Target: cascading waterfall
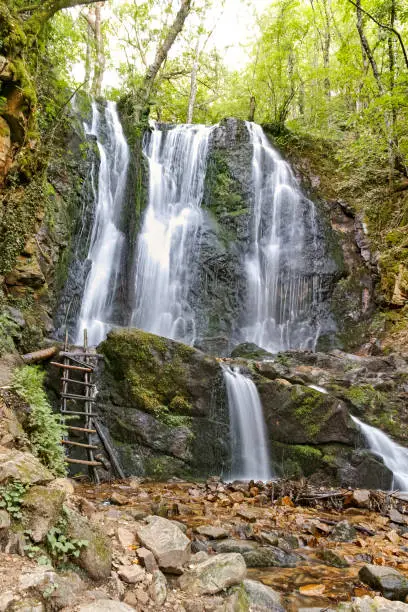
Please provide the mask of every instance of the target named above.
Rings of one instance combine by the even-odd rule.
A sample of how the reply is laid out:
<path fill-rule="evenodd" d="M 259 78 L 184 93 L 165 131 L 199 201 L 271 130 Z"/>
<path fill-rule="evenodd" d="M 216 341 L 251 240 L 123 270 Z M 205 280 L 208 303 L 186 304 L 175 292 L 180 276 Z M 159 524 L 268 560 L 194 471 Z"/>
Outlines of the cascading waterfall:
<path fill-rule="evenodd" d="M 86 280 L 76 335 L 77 344 L 83 344 L 83 329 L 88 329 L 88 341 L 90 345 L 96 345 L 104 339 L 112 324 L 112 310 L 114 301 L 117 294 L 125 237 L 120 228 L 121 216 L 125 193 L 129 160 L 129 150 L 118 115 L 115 102 L 108 102 L 102 115 L 95 101 L 92 105 L 92 127 L 85 126 L 87 133 L 96 137 L 100 158 L 100 162 L 97 189 L 94 190 L 96 203 L 95 214 L 88 256 L 91 266 Z"/>
<path fill-rule="evenodd" d="M 190 301 L 190 287 L 195 271 L 199 245 L 202 216 L 200 207 L 203 195 L 209 136 L 212 129 L 201 125 L 180 125 L 166 130 L 154 125 L 151 133 L 146 134 L 144 142 L 144 152 L 149 164 L 149 200 L 138 242 L 135 272 L 135 301 L 131 324 L 144 330 L 192 345 L 195 338 L 195 314 Z"/>
<path fill-rule="evenodd" d="M 252 342 L 274 353 L 292 348 L 315 349 L 320 329 L 311 310 L 319 302 L 320 280 L 314 266 L 317 255 L 316 211 L 313 203 L 304 197 L 289 166 L 269 143 L 261 127 L 253 123 L 247 123 L 253 148 L 252 174 L 253 188 L 252 244 L 245 261 L 248 297 L 242 337 L 245 341 Z"/>
<path fill-rule="evenodd" d="M 396 488 L 402 491 L 408 491 L 408 449 L 397 444 L 392 440 L 382 431 L 374 427 L 367 425 L 354 416 L 350 416 L 360 430 L 371 452 L 381 457 L 385 465 L 393 474 L 393 480 L 392 489 Z"/>
<path fill-rule="evenodd" d="M 269 451 L 262 407 L 257 388 L 251 379 L 241 373 L 238 367 L 223 367 L 227 392 L 230 421 L 230 429 L 232 456 L 232 468 L 231 479 L 246 480 L 259 480 L 266 481 L 271 479 Z"/>

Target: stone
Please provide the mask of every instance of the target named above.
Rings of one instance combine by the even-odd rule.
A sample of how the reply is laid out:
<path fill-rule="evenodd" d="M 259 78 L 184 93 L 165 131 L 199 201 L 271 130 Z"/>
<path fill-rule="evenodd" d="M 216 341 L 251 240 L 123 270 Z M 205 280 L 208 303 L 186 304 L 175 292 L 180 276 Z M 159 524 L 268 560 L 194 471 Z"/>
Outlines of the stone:
<path fill-rule="evenodd" d="M 135 589 L 134 593 L 139 604 L 144 607 L 141 609 L 145 609 L 145 606 L 148 604 L 149 600 L 149 595 L 147 591 L 142 587 L 137 587 L 139 588 Z"/>
<path fill-rule="evenodd" d="M 117 530 L 117 534 L 118 540 L 121 545 L 124 549 L 127 549 L 135 544 L 135 536 L 130 530 L 123 527 L 119 526 Z"/>
<path fill-rule="evenodd" d="M 167 581 L 165 577 L 161 571 L 157 569 L 153 571 L 153 579 L 149 589 L 150 595 L 153 600 L 157 605 L 162 606 L 165 602 L 167 598 Z"/>
<path fill-rule="evenodd" d="M 408 594 L 408 579 L 398 571 L 390 567 L 369 564 L 362 567 L 359 572 L 359 577 L 361 581 L 373 588 L 380 591 L 387 599 L 403 601 Z"/>
<path fill-rule="evenodd" d="M 362 597 L 353 598 L 351 602 L 341 603 L 337 609 L 340 612 L 391 612 L 395 611 L 408 612 L 408 604 L 396 601 L 392 602 L 389 600 L 379 596 L 373 598 L 367 595 Z"/>
<path fill-rule="evenodd" d="M 140 547 L 136 551 L 137 556 L 142 562 L 147 572 L 151 573 L 158 568 L 156 560 L 152 552 L 144 547 Z"/>
<path fill-rule="evenodd" d="M 67 535 L 71 538 L 88 541 L 87 546 L 82 548 L 79 557 L 74 561 L 87 572 L 89 576 L 95 580 L 101 580 L 110 578 L 112 558 L 112 545 L 110 540 L 96 525 L 92 524 L 86 519 L 71 509 L 67 509 Z"/>
<path fill-rule="evenodd" d="M 329 539 L 334 541 L 341 542 L 352 542 L 357 537 L 357 533 L 355 529 L 348 521 L 344 520 L 337 523 L 334 527 L 330 534 Z"/>
<path fill-rule="evenodd" d="M 11 521 L 10 516 L 7 511 L 3 510 L 0 510 L 0 530 L 4 529 L 8 529 L 11 525 Z"/>
<path fill-rule="evenodd" d="M 65 491 L 58 489 L 54 489 L 39 485 L 35 485 L 29 489 L 22 499 L 22 521 L 25 528 L 30 531 L 32 540 L 36 543 L 42 542 L 50 529 L 55 526 L 60 516 L 65 498 Z"/>
<path fill-rule="evenodd" d="M 146 577 L 146 573 L 144 569 L 137 565 L 126 565 L 118 568 L 118 574 L 121 579 L 125 582 L 129 584 L 135 584 L 143 581 Z"/>
<path fill-rule="evenodd" d="M 151 516 L 146 519 L 148 525 L 137 527 L 137 535 L 141 543 L 154 554 L 160 569 L 170 573 L 181 573 L 183 565 L 189 561 L 191 555 L 190 546 L 190 541 L 181 530 L 181 529 L 172 522 L 164 518 L 156 516 Z"/>
<path fill-rule="evenodd" d="M 111 495 L 110 499 L 111 503 L 115 504 L 116 505 L 127 505 L 129 502 L 128 498 L 120 493 L 115 492 Z"/>
<path fill-rule="evenodd" d="M 121 602 L 108 599 L 101 599 L 87 604 L 83 604 L 76 608 L 76 612 L 134 612 L 135 608 L 126 604 L 126 603 Z"/>
<path fill-rule="evenodd" d="M 235 553 L 226 553 L 211 557 L 206 561 L 194 566 L 186 571 L 179 579 L 179 585 L 182 590 L 196 595 L 209 594 L 215 594 L 229 587 L 240 583 L 246 576 L 246 566 L 242 555 Z"/>
<path fill-rule="evenodd" d="M 216 539 L 214 540 L 220 539 L 227 538 L 229 534 L 228 531 L 220 527 L 209 525 L 203 525 L 196 528 L 196 532 L 210 539 Z"/>
<path fill-rule="evenodd" d="M 57 610 L 73 605 L 78 597 L 88 589 L 88 585 L 74 572 L 70 571 L 63 573 L 58 573 L 57 580 L 57 588 L 53 590 L 47 599 L 50 603 L 50 609 Z"/>
<path fill-rule="evenodd" d="M 317 552 L 317 556 L 321 559 L 328 565 L 333 567 L 342 568 L 349 567 L 349 564 L 343 556 L 338 554 L 334 550 L 325 548 Z"/>
<path fill-rule="evenodd" d="M 273 589 L 257 581 L 248 579 L 243 581 L 243 586 L 250 609 L 256 610 L 260 612 L 266 610 L 277 612 L 283 612 L 284 608 L 281 603 L 281 597 L 279 593 Z"/>
<path fill-rule="evenodd" d="M 234 552 L 243 554 L 259 548 L 259 544 L 256 542 L 248 540 L 228 539 L 213 543 L 212 546 L 216 551 L 218 553 L 227 553 Z"/>
<path fill-rule="evenodd" d="M 193 565 L 196 564 L 201 563 L 207 560 L 209 557 L 208 553 L 204 551 L 200 551 L 195 554 L 191 556 L 189 565 Z"/>
<path fill-rule="evenodd" d="M 243 555 L 247 567 L 295 567 L 300 560 L 299 556 L 289 552 L 284 551 L 279 548 L 271 546 L 261 546 L 251 551 L 244 552 Z"/>
<path fill-rule="evenodd" d="M 362 508 L 369 508 L 370 506 L 370 491 L 366 489 L 355 489 L 352 494 L 351 500 L 352 504 Z"/>
<path fill-rule="evenodd" d="M 0 447 L 0 484 L 5 484 L 10 481 L 17 480 L 25 484 L 44 484 L 53 480 L 54 476 L 46 467 L 42 465 L 40 461 L 30 453 L 2 447 Z"/>
<path fill-rule="evenodd" d="M 74 484 L 72 480 L 68 478 L 58 478 L 54 480 L 47 486 L 49 487 L 47 488 L 60 490 L 65 492 L 66 496 L 70 496 L 74 494 L 75 492 Z"/>

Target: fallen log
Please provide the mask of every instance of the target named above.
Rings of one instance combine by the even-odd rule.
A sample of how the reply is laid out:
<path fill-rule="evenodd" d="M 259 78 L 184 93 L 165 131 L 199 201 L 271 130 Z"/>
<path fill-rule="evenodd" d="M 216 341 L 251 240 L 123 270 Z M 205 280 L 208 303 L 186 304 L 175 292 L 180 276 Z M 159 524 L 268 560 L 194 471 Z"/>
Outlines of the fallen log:
<path fill-rule="evenodd" d="M 22 358 L 25 364 L 29 364 L 38 362 L 46 360 L 54 356 L 58 352 L 58 348 L 54 346 L 54 347 L 47 348 L 23 355 Z"/>

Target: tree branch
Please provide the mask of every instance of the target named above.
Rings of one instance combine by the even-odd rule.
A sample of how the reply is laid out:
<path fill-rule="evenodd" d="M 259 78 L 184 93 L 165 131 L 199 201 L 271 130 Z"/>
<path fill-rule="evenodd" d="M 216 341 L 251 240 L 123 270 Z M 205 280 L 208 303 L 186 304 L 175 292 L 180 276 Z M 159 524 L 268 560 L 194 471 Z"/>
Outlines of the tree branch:
<path fill-rule="evenodd" d="M 373 16 L 352 0 L 348 0 L 351 4 L 371 19 L 375 23 L 380 27 L 393 33 L 398 38 L 404 58 L 405 64 L 408 70 L 408 54 L 405 47 L 404 43 L 400 34 L 395 28 L 387 25 L 380 22 Z"/>

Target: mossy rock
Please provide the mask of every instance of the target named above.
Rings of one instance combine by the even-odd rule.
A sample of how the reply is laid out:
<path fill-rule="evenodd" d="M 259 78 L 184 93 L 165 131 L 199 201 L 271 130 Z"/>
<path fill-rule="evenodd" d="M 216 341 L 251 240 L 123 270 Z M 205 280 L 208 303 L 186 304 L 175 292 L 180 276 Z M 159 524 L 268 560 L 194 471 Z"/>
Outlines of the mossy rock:
<path fill-rule="evenodd" d="M 80 556 L 74 561 L 94 580 L 101 580 L 108 579 L 111 573 L 112 553 L 112 544 L 110 540 L 96 525 L 92 524 L 85 518 L 76 512 L 70 509 L 66 509 L 67 523 L 66 533 L 69 538 L 88 542 L 87 545 L 81 548 Z"/>
<path fill-rule="evenodd" d="M 48 531 L 56 525 L 60 516 L 65 498 L 65 493 L 63 490 L 55 489 L 43 486 L 32 486 L 24 496 L 22 503 L 23 523 L 25 528 L 30 531 L 32 540 L 37 543 L 43 541 Z"/>

